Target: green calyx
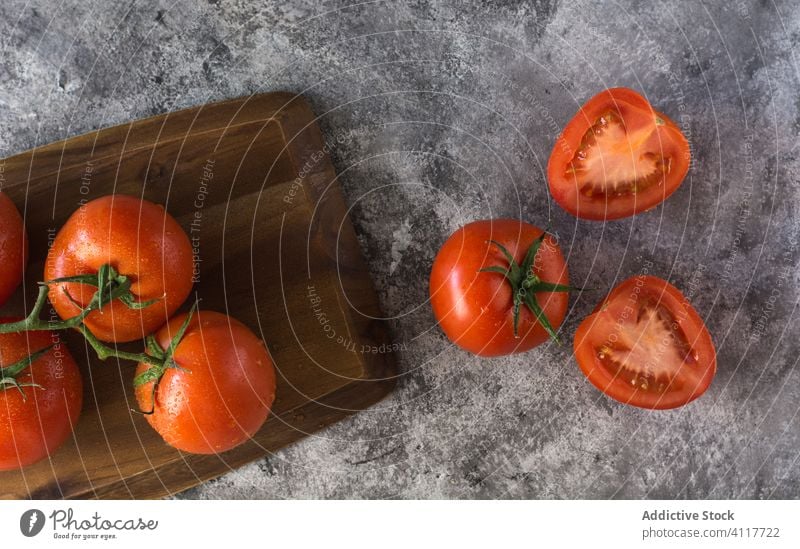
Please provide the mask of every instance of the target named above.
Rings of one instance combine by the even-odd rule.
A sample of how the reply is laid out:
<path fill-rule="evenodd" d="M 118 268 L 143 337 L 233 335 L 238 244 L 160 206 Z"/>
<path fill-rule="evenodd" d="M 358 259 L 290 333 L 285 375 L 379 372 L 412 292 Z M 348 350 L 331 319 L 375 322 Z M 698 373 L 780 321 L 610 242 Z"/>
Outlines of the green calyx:
<path fill-rule="evenodd" d="M 0 324 L 0 333 L 18 333 L 28 331 L 40 331 L 59 330 L 82 327 L 84 319 L 93 311 L 98 310 L 117 298 L 129 308 L 139 310 L 150 306 L 160 300 L 156 299 L 143 302 L 137 301 L 131 290 L 132 282 L 128 276 L 119 274 L 109 263 L 100 267 L 97 274 L 90 274 L 67 277 L 51 280 L 40 284 L 39 293 L 35 304 L 29 315 L 21 321 L 4 324 Z M 78 307 L 81 312 L 72 318 L 58 322 L 41 320 L 41 313 L 46 304 L 50 289 L 50 285 L 60 283 L 75 283 L 88 285 L 97 288 L 88 305 L 83 307 L 64 289 L 65 293 L 72 303 Z"/>
<path fill-rule="evenodd" d="M 97 288 L 88 306 L 84 310 L 65 289 L 65 293 L 72 303 L 82 309 L 82 314 L 87 310 L 98 310 L 117 298 L 130 309 L 139 310 L 146 308 L 156 303 L 160 299 L 155 299 L 144 302 L 137 301 L 131 290 L 132 282 L 128 276 L 120 274 L 109 264 L 103 264 L 96 275 L 90 274 L 59 278 L 46 282 L 47 285 L 63 283 L 75 283 L 87 285 Z"/>
<path fill-rule="evenodd" d="M 151 366 L 133 379 L 135 388 L 152 382 L 151 409 L 147 411 L 136 411 L 145 415 L 151 415 L 155 409 L 155 393 L 159 382 L 169 368 L 174 368 L 184 371 L 189 371 L 178 364 L 174 359 L 174 354 L 179 344 L 182 340 L 197 309 L 199 303 L 195 303 L 176 334 L 172 339 L 167 349 L 162 349 L 161 345 L 156 341 L 155 337 L 151 335 L 146 338 L 147 352 L 144 356 L 148 359 L 139 361 L 147 363 Z"/>
<path fill-rule="evenodd" d="M 28 387 L 43 389 L 41 385 L 34 383 L 21 383 L 17 378 L 23 371 L 52 349 L 52 345 L 32 354 L 9 366 L 0 368 L 0 390 L 6 390 L 10 388 L 16 388 L 21 393 L 23 400 L 27 399 L 26 395 L 23 388 Z"/>
<path fill-rule="evenodd" d="M 503 275 L 512 287 L 513 299 L 513 325 L 514 337 L 519 338 L 518 329 L 520 313 L 523 306 L 528 308 L 549 335 L 553 341 L 560 344 L 559 338 L 536 299 L 534 294 L 541 292 L 561 292 L 580 291 L 580 289 L 564 285 L 542 281 L 533 270 L 535 258 L 543 241 L 547 234 L 545 230 L 530 246 L 521 265 L 518 264 L 510 252 L 499 242 L 492 240 L 488 241 L 500 250 L 508 262 L 508 267 L 492 266 L 478 270 L 481 272 L 489 272 Z"/>

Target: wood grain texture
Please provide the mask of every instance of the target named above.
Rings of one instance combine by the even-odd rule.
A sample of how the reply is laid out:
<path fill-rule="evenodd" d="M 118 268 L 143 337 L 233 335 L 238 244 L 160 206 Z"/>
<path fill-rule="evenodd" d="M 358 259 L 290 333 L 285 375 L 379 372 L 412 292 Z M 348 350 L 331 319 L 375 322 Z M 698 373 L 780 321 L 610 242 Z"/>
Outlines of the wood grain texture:
<path fill-rule="evenodd" d="M 130 194 L 163 204 L 186 230 L 198 252 L 199 274 L 195 289 L 203 308 L 227 312 L 260 333 L 272 353 L 278 373 L 277 398 L 270 419 L 251 442 L 218 456 L 196 456 L 177 452 L 165 444 L 140 415 L 131 412 L 134 363 L 97 360 L 76 333 L 63 334 L 71 351 L 81 365 L 85 384 L 85 405 L 73 438 L 48 459 L 22 471 L 0 473 L 0 498 L 157 498 L 181 491 L 283 447 L 380 400 L 393 386 L 395 365 L 375 295 L 321 134 L 305 100 L 286 93 L 269 93 L 189 109 L 102 130 L 38 148 L 2 161 L 5 190 L 24 213 L 32 249 L 25 286 L 3 312 L 21 314 L 32 305 L 47 249 L 60 226 L 83 202 L 113 193 Z"/>

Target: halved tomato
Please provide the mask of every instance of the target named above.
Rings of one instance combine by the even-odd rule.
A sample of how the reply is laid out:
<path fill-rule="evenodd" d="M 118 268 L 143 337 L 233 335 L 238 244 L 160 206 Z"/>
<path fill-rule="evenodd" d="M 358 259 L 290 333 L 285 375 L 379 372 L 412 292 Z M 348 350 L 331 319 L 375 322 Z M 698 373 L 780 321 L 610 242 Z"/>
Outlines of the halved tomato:
<path fill-rule="evenodd" d="M 582 219 L 607 220 L 627 217 L 654 207 L 661 203 L 679 187 L 687 174 L 690 164 L 690 151 L 688 142 L 676 124 L 665 115 L 654 110 L 646 99 L 634 91 L 626 88 L 613 88 L 601 92 L 588 101 L 567 125 L 557 139 L 548 164 L 548 178 L 551 193 L 556 202 L 569 212 Z"/>
<path fill-rule="evenodd" d="M 711 337 L 702 319 L 677 288 L 658 277 L 639 275 L 627 280 L 615 288 L 579 326 L 574 337 L 574 351 L 578 364 L 591 383 L 615 400 L 643 408 L 656 409 L 675 408 L 691 402 L 707 390 L 716 372 L 716 354 Z"/>

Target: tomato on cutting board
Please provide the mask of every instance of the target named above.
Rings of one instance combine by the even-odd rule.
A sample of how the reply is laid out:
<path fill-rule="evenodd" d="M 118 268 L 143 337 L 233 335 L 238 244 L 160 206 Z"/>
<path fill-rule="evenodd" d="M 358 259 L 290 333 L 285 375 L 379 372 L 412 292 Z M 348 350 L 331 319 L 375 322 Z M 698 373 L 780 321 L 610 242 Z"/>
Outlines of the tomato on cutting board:
<path fill-rule="evenodd" d="M 89 314 L 84 321 L 89 330 L 101 341 L 124 342 L 140 339 L 163 326 L 188 297 L 193 284 L 193 252 L 188 236 L 171 215 L 160 205 L 126 195 L 111 195 L 94 200 L 80 207 L 68 220 L 59 232 L 49 251 L 45 266 L 45 281 L 65 278 L 96 275 L 105 264 L 115 269 L 113 284 L 130 284 L 131 303 L 127 305 L 117 298 Z M 50 285 L 49 297 L 59 316 L 64 320 L 77 316 L 91 301 L 98 288 L 87 283 L 63 282 Z"/>
<path fill-rule="evenodd" d="M 580 218 L 596 220 L 611 220 L 630 216 L 655 207 L 676 191 L 683 181 L 690 167 L 690 151 L 688 142 L 676 124 L 665 115 L 654 110 L 648 101 L 635 91 L 625 88 L 612 88 L 599 93 L 588 101 L 569 122 L 557 139 L 548 163 L 548 180 L 551 193 L 556 202 L 569 212 Z"/>
<path fill-rule="evenodd" d="M 0 307 L 4 304 L 22 281 L 28 254 L 28 243 L 22 217 L 12 201 L 5 193 L 0 192 Z"/>
<path fill-rule="evenodd" d="M 711 337 L 703 321 L 679 290 L 664 280 L 653 276 L 638 275 L 625 281 L 615 288 L 579 326 L 574 337 L 574 351 L 579 366 L 591 383 L 611 398 L 624 403 L 651 409 L 667 409 L 685 405 L 703 394 L 709 386 L 716 372 L 716 354 Z"/>
<path fill-rule="evenodd" d="M 18 469 L 42 460 L 52 453 L 67 440 L 78 420 L 82 403 L 82 379 L 78 367 L 64 344 L 57 342 L 52 333 L 43 331 L 0 334 L 0 433 L 0 471 Z M 11 319 L 0 319 L 1 323 Z"/>
<path fill-rule="evenodd" d="M 537 227 L 521 221 L 505 219 L 472 222 L 459 229 L 450 236 L 436 256 L 430 277 L 430 293 L 433 312 L 440 326 L 451 341 L 466 350 L 481 356 L 498 356 L 527 351 L 552 337 L 556 339 L 556 331 L 563 321 L 568 306 L 568 273 L 564 258 L 555 239 Z"/>
<path fill-rule="evenodd" d="M 162 350 L 166 351 L 177 337 L 179 341 L 172 356 L 174 364 L 161 371 L 141 362 L 137 368 L 135 385 L 138 404 L 150 424 L 168 444 L 183 451 L 199 454 L 212 454 L 227 451 L 250 439 L 266 421 L 275 398 L 276 380 L 274 366 L 264 343 L 244 324 L 224 314 L 208 311 L 197 311 L 188 322 L 185 314 L 175 317 L 155 335 L 155 339 Z M 148 377 L 148 373 L 155 373 L 155 377 Z"/>

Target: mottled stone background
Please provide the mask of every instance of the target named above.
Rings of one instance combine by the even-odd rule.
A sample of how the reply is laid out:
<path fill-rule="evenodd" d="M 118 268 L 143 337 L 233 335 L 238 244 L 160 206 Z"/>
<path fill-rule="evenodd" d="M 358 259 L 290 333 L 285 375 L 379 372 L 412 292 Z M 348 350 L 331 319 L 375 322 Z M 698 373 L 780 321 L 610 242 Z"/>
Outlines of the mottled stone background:
<path fill-rule="evenodd" d="M 300 92 L 310 100 L 327 135 L 344 132 L 332 153 L 378 293 L 396 340 L 407 345 L 398 358 L 402 374 L 395 394 L 376 407 L 272 456 L 179 496 L 195 498 L 790 498 L 800 496 L 800 343 L 798 339 L 798 243 L 800 102 L 797 53 L 800 42 L 800 5 L 796 2 L 588 2 L 377 1 L 373 2 L 248 2 L 244 0 L 107 1 L 4 1 L 0 5 L 0 154 L 5 155 L 93 129 L 204 102 L 272 90 Z M 574 284 L 600 288 L 573 300 L 565 329 L 568 338 L 606 289 L 646 267 L 684 289 L 707 322 L 719 350 L 719 374 L 703 399 L 673 412 L 648 412 L 610 402 L 586 382 L 566 346 L 546 345 L 524 355 L 481 361 L 451 346 L 437 328 L 427 303 L 427 275 L 437 248 L 456 227 L 473 219 L 514 216 L 544 227 L 550 219 L 567 255 Z M 604 224 L 577 221 L 550 201 L 543 172 L 555 136 L 581 103 L 602 88 L 621 85 L 637 88 L 690 135 L 694 163 L 687 181 L 664 206 L 635 218 Z"/>

